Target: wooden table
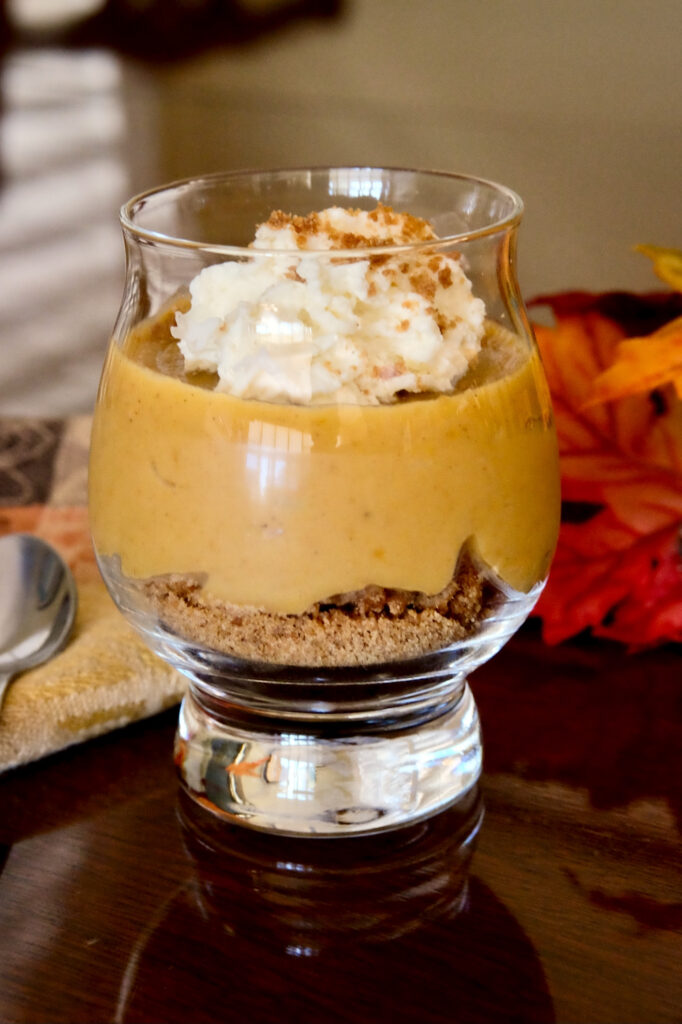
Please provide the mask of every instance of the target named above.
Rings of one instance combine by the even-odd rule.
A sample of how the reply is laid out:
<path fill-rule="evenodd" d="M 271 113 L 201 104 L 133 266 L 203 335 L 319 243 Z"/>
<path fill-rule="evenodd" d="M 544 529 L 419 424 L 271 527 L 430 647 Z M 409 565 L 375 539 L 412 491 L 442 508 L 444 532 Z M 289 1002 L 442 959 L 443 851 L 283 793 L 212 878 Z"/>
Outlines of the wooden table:
<path fill-rule="evenodd" d="M 277 839 L 217 824 L 180 798 L 170 754 L 176 712 L 167 713 L 0 777 L 0 1019 L 4 1022 L 120 1021 L 153 1022 L 375 1022 L 526 1021 L 654 1024 L 682 1020 L 682 857 L 682 733 L 679 647 L 637 655 L 594 641 L 547 649 L 532 623 L 473 679 L 486 737 L 486 770 L 481 794 L 422 825 L 373 839 L 305 840 Z"/>

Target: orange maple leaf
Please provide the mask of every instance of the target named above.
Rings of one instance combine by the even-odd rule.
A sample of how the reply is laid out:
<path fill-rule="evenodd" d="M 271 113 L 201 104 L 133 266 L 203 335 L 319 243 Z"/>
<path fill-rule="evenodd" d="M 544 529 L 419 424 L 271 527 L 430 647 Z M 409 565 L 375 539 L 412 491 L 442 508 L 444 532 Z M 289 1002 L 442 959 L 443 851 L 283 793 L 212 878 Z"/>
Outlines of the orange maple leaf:
<path fill-rule="evenodd" d="M 628 339 L 621 342 L 618 346 L 613 364 L 600 374 L 594 382 L 586 404 L 591 405 L 635 394 L 640 394 L 669 383 L 673 383 L 678 397 L 682 397 L 682 316 L 648 336 Z"/>
<path fill-rule="evenodd" d="M 682 251 L 675 249 L 651 245 L 637 245 L 635 250 L 649 256 L 653 262 L 653 269 L 657 276 L 674 290 L 682 293 Z"/>
<path fill-rule="evenodd" d="M 682 408 L 678 384 L 677 342 L 682 302 L 679 296 L 633 296 L 623 292 L 600 295 L 569 293 L 536 301 L 554 308 L 556 325 L 535 328 L 553 398 L 559 439 L 564 507 L 558 547 L 549 582 L 537 607 L 546 641 L 554 644 L 589 627 L 593 633 L 639 646 L 682 640 Z M 635 348 L 635 364 L 628 363 Z M 649 334 L 637 329 L 645 324 Z"/>
<path fill-rule="evenodd" d="M 588 405 L 609 401 L 629 395 L 642 394 L 669 383 L 673 384 L 678 397 L 682 397 L 682 317 L 678 317 L 647 336 L 629 338 L 620 342 L 615 353 L 613 363 L 596 378 L 586 401 Z M 635 248 L 652 258 L 654 273 L 678 292 L 682 292 L 682 252 L 662 247 L 641 245 Z"/>

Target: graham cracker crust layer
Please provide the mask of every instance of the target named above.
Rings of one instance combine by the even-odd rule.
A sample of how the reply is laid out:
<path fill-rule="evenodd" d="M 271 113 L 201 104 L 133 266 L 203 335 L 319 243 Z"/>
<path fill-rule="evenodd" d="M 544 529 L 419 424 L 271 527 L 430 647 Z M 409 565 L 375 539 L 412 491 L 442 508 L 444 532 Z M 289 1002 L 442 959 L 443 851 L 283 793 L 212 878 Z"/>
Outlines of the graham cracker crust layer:
<path fill-rule="evenodd" d="M 491 604 L 493 589 L 468 559 L 463 559 L 449 585 L 436 595 L 369 586 L 358 592 L 336 595 L 299 615 L 279 614 L 217 601 L 205 596 L 200 583 L 192 578 L 175 576 L 150 580 L 143 585 L 146 596 L 166 629 L 192 642 L 241 659 L 291 666 L 352 667 L 404 659 L 432 652 L 471 635 Z"/>

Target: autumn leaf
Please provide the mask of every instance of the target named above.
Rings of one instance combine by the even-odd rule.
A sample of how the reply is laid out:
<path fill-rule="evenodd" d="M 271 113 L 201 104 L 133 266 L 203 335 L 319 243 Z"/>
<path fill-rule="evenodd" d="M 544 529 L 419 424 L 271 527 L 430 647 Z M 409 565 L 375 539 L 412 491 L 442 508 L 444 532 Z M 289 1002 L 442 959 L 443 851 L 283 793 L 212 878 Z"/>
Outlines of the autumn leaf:
<path fill-rule="evenodd" d="M 650 245 L 637 245 L 635 250 L 649 256 L 653 262 L 654 273 L 674 290 L 682 293 L 682 251 L 674 249 Z"/>
<path fill-rule="evenodd" d="M 631 337 L 619 343 L 615 353 L 613 363 L 595 379 L 586 404 L 594 404 L 636 394 L 642 394 L 669 383 L 673 384 L 678 397 L 682 397 L 682 317 L 677 317 L 645 337 Z M 636 250 L 649 256 L 653 261 L 655 274 L 678 292 L 682 292 L 682 252 L 676 250 L 655 246 L 639 245 Z"/>
<path fill-rule="evenodd" d="M 554 644 L 589 628 L 594 634 L 621 641 L 634 648 L 682 640 L 682 411 L 679 386 L 682 363 L 681 335 L 682 297 L 677 295 L 634 296 L 625 292 L 596 295 L 580 292 L 544 297 L 531 305 L 549 305 L 555 315 L 554 327 L 535 327 L 554 403 L 561 461 L 563 508 L 560 537 L 550 579 L 536 610 L 543 620 L 543 636 Z M 676 264 L 670 250 L 656 250 L 666 254 L 665 271 L 672 278 Z"/>
<path fill-rule="evenodd" d="M 613 364 L 598 376 L 594 383 L 586 403 L 590 405 L 634 394 L 640 394 L 669 383 L 673 383 L 678 397 L 682 397 L 682 316 L 671 322 L 649 336 L 624 340 L 618 346 Z"/>

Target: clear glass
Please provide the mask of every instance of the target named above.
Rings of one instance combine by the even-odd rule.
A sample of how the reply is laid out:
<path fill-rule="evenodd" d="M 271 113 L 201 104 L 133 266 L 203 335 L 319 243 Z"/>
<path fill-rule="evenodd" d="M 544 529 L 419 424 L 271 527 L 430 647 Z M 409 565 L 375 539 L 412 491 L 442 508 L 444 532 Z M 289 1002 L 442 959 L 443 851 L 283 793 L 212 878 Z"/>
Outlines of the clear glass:
<path fill-rule="evenodd" d="M 523 204 L 511 190 L 479 179 L 433 172 L 365 167 L 214 174 L 154 190 L 129 201 L 121 215 L 127 258 L 126 288 L 102 376 L 93 428 L 90 469 L 90 522 L 100 569 L 116 603 L 153 649 L 188 677 L 189 689 L 181 708 L 175 754 L 182 783 L 198 803 L 229 821 L 291 835 L 344 835 L 394 828 L 429 816 L 458 800 L 481 776 L 481 730 L 467 675 L 497 651 L 527 617 L 544 585 L 556 540 L 559 512 L 558 458 L 549 395 L 514 273 L 515 240 Z M 232 290 L 223 317 L 201 312 L 195 289 L 199 343 L 223 345 L 220 365 L 186 362 L 173 333 L 190 304 L 189 283 L 215 263 L 220 288 Z M 348 230 L 336 232 L 334 249 L 313 249 L 319 224 L 307 215 L 331 207 L 370 211 L 382 229 L 370 245 Z M 295 226 L 293 244 L 276 233 L 255 249 L 249 242 L 274 210 L 305 219 L 275 218 L 270 224 Z M 436 235 L 415 227 L 409 239 L 391 237 L 393 220 L 384 207 L 428 221 Z"/>

